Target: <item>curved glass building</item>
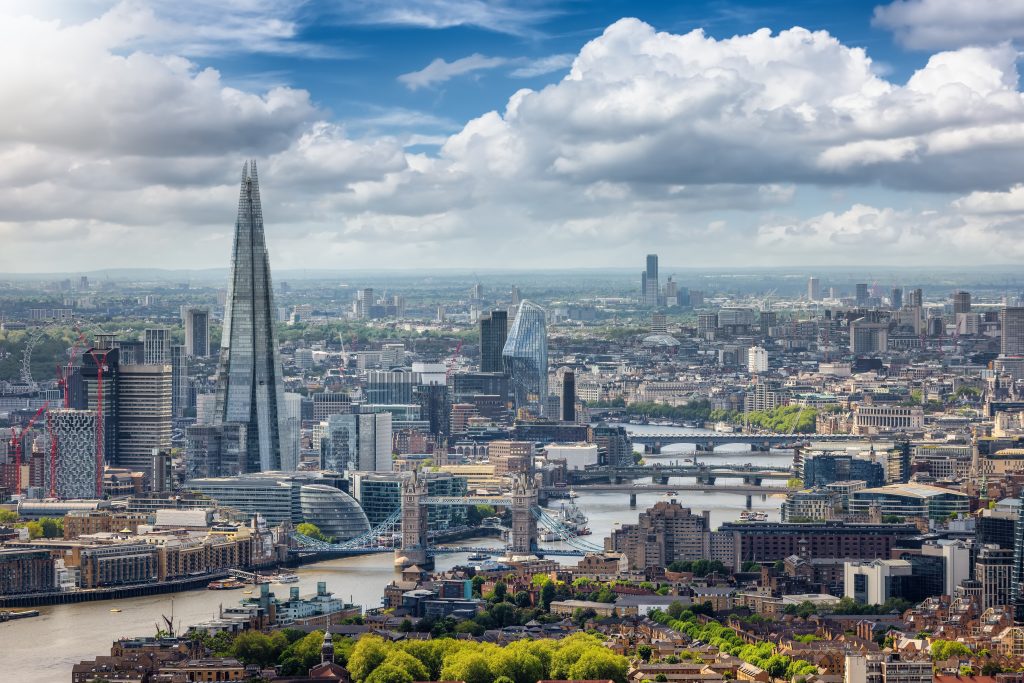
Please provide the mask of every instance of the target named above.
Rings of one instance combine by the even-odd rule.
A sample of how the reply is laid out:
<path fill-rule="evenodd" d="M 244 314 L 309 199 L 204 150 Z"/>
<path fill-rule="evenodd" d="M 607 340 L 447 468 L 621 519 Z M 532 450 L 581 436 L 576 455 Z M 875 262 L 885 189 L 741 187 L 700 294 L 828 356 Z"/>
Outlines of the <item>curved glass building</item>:
<path fill-rule="evenodd" d="M 516 409 L 527 408 L 539 414 L 543 414 L 543 407 L 548 394 L 548 357 L 546 327 L 546 314 L 543 308 L 527 300 L 523 300 L 507 337 L 502 353 L 502 360 L 505 373 L 509 375 Z"/>
<path fill-rule="evenodd" d="M 314 524 L 326 535 L 334 538 L 336 542 L 343 542 L 359 536 L 370 531 L 371 527 L 366 515 L 357 501 L 344 492 L 331 486 L 322 484 L 311 484 L 300 487 L 300 503 L 304 521 Z"/>

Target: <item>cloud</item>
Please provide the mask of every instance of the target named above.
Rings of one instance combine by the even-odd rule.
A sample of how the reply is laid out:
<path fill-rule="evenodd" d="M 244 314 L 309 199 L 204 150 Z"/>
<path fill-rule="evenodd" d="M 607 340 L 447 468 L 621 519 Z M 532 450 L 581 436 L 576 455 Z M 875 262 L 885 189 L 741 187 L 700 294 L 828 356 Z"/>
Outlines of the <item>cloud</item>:
<path fill-rule="evenodd" d="M 969 45 L 989 45 L 1024 37 L 1024 0 L 896 0 L 890 4 L 876 6 L 872 21 L 873 25 L 893 32 L 898 42 L 908 48 L 922 50 L 956 48 Z"/>
<path fill-rule="evenodd" d="M 512 35 L 524 35 L 536 33 L 535 27 L 558 13 L 551 8 L 550 3 L 530 2 L 508 2 L 501 0 L 377 0 L 371 3 L 360 0 L 343 0 L 338 10 L 344 21 L 372 25 L 407 26 L 429 29 L 445 29 L 457 27 L 471 27 Z"/>
<path fill-rule="evenodd" d="M 1024 111 L 1013 46 L 970 47 L 936 53 L 904 83 L 882 77 L 865 50 L 847 46 L 826 32 L 764 30 L 717 41 L 698 30 L 682 35 L 660 32 L 636 19 L 618 20 L 574 55 L 565 77 L 536 90 L 524 88 L 512 93 L 503 107 L 460 123 L 408 109 L 378 108 L 350 121 L 337 120 L 313 104 L 311 93 L 295 88 L 231 87 L 201 60 L 154 47 L 161 24 L 117 5 L 98 17 L 73 23 L 23 17 L 0 20 L 0 121 L 0 271 L 138 265 L 223 266 L 227 261 L 241 160 L 259 157 L 268 238 L 276 266 L 364 266 L 387 254 L 389 265 L 459 264 L 547 267 L 620 265 L 658 244 L 666 263 L 862 263 L 884 258 L 905 265 L 1024 257 L 1019 237 L 1024 209 Z M 411 88 L 427 87 L 482 68 L 534 66 L 477 54 L 451 63 L 440 60 L 402 80 Z M 52 250 L 52 241 L 61 239 L 70 249 Z"/>
<path fill-rule="evenodd" d="M 515 69 L 511 72 L 511 76 L 519 78 L 530 78 L 566 69 L 572 65 L 575 55 L 573 54 L 555 54 L 535 60 Z"/>
<path fill-rule="evenodd" d="M 504 64 L 508 61 L 504 58 L 483 56 L 477 52 L 469 56 L 449 62 L 439 58 L 435 59 L 427 66 L 421 70 L 400 75 L 397 79 L 411 90 L 430 87 L 436 84 L 445 82 L 454 77 L 471 73 L 482 70 L 495 68 Z"/>

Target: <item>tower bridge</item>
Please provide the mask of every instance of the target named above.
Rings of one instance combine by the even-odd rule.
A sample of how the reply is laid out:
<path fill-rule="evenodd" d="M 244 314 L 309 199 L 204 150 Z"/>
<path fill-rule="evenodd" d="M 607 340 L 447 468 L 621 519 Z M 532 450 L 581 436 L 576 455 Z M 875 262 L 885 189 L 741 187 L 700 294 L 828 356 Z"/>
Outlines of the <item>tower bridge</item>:
<path fill-rule="evenodd" d="M 291 536 L 296 545 L 292 552 L 299 555 L 343 556 L 376 552 L 394 552 L 396 566 L 428 565 L 435 554 L 450 552 L 473 552 L 476 548 L 461 546 L 433 546 L 427 524 L 428 520 L 427 508 L 432 505 L 458 505 L 487 504 L 511 510 L 511 525 L 507 530 L 506 552 L 515 556 L 536 553 L 558 555 L 582 555 L 588 552 L 600 552 L 602 547 L 580 538 L 539 506 L 539 489 L 524 475 L 517 476 L 509 493 L 496 496 L 428 496 L 427 482 L 414 472 L 402 484 L 400 508 L 381 524 L 363 535 L 342 543 L 327 543 L 296 533 Z M 567 547 L 544 548 L 538 547 L 538 523 L 554 533 Z M 390 542 L 400 531 L 400 545 Z M 490 547 L 478 549 L 490 551 L 495 549 Z"/>

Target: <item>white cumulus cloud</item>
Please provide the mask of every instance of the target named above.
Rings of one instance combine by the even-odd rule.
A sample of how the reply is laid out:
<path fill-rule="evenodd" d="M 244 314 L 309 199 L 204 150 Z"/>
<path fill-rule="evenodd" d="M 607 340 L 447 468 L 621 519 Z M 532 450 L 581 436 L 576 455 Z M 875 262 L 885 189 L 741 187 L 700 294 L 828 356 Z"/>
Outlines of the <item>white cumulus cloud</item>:
<path fill-rule="evenodd" d="M 876 7 L 873 16 L 873 25 L 892 31 L 899 42 L 908 48 L 925 50 L 954 48 L 970 45 L 987 45 L 1003 41 L 1024 38 L 1024 0 L 896 0 L 889 4 Z"/>

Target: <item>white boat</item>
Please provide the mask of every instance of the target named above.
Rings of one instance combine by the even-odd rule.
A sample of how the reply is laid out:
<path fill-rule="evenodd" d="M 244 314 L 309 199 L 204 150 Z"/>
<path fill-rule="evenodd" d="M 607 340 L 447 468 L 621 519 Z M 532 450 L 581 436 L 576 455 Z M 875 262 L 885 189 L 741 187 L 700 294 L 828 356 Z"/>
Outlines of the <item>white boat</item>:
<path fill-rule="evenodd" d="M 275 578 L 276 583 L 297 583 L 300 579 L 298 575 L 293 573 L 282 573 L 284 574 L 278 574 Z"/>
<path fill-rule="evenodd" d="M 740 521 L 747 522 L 762 522 L 768 520 L 768 513 L 761 511 L 753 511 L 745 510 L 740 512 Z"/>
<path fill-rule="evenodd" d="M 720 421 L 715 423 L 713 428 L 715 432 L 722 433 L 731 433 L 735 431 L 735 428 L 727 422 Z"/>
<path fill-rule="evenodd" d="M 572 499 L 578 498 L 578 494 L 572 489 L 571 488 L 568 492 L 568 496 L 571 500 Z"/>

